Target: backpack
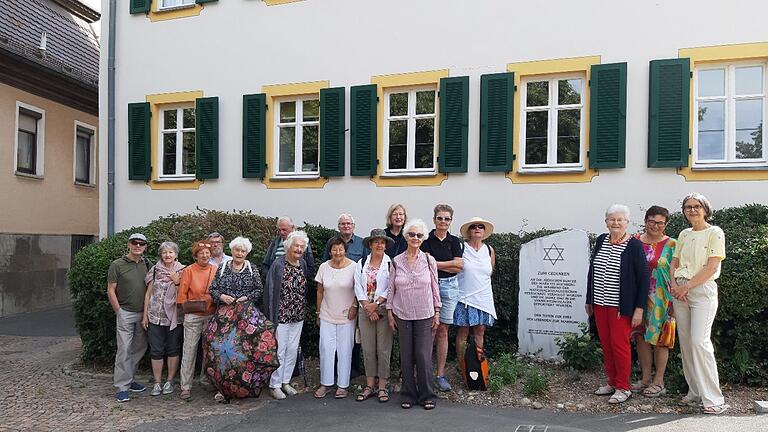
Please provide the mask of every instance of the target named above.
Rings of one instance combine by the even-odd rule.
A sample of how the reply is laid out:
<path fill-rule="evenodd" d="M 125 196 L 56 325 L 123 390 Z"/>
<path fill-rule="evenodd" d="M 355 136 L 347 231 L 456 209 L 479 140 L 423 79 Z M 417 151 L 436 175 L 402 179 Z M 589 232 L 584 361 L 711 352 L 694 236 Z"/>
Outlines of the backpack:
<path fill-rule="evenodd" d="M 467 343 L 463 366 L 463 377 L 467 387 L 470 390 L 487 390 L 489 369 L 487 360 L 484 355 L 483 350 L 477 348 L 473 335 L 470 334 Z"/>

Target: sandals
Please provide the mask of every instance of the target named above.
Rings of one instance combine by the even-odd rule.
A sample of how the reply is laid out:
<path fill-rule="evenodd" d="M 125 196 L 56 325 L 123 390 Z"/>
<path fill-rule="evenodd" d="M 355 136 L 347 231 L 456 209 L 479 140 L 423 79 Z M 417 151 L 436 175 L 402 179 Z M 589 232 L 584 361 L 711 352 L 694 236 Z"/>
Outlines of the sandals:
<path fill-rule="evenodd" d="M 632 384 L 631 383 L 630 390 L 634 393 L 644 393 L 645 389 L 647 389 L 650 385 L 651 384 L 646 384 L 641 381 L 638 381 Z"/>
<path fill-rule="evenodd" d="M 314 397 L 320 399 L 318 398 L 323 398 L 329 393 L 329 389 L 327 386 L 321 385 L 314 393 Z"/>
<path fill-rule="evenodd" d="M 600 396 L 606 396 L 614 394 L 615 390 L 616 389 L 612 386 L 610 385 L 600 386 L 597 390 L 595 390 L 594 394 Z"/>
<path fill-rule="evenodd" d="M 371 386 L 365 386 L 362 391 L 361 393 L 357 394 L 356 399 L 356 401 L 360 401 L 358 402 L 364 401 L 372 397 L 373 395 L 373 390 Z"/>
<path fill-rule="evenodd" d="M 337 389 L 334 396 L 335 399 L 343 399 L 347 397 L 348 396 L 348 392 L 346 388 L 337 388 Z"/>
<path fill-rule="evenodd" d="M 641 394 L 646 397 L 658 397 L 666 393 L 666 389 L 663 385 L 653 384 L 644 389 Z"/>
<path fill-rule="evenodd" d="M 617 389 L 613 395 L 610 398 L 608 402 L 610 404 L 616 404 L 623 403 L 631 397 L 632 393 L 630 390 L 623 390 Z"/>
<path fill-rule="evenodd" d="M 435 401 L 433 401 L 429 400 L 431 401 L 426 401 L 423 406 L 425 410 L 431 410 L 435 408 L 436 406 L 436 405 Z"/>
<path fill-rule="evenodd" d="M 401 408 L 406 409 L 410 409 L 412 407 L 412 403 L 410 402 L 405 401 L 401 402 Z"/>
<path fill-rule="evenodd" d="M 389 401 L 390 397 L 389 398 L 389 393 L 387 389 L 378 389 L 377 396 L 379 403 L 385 403 Z"/>
<path fill-rule="evenodd" d="M 705 414 L 715 415 L 719 415 L 722 414 L 730 408 L 731 407 L 727 404 L 723 404 L 721 405 L 705 407 L 704 407 L 702 412 Z"/>
<path fill-rule="evenodd" d="M 698 397 L 687 395 L 686 395 L 678 402 L 678 406 L 685 407 L 694 407 L 701 404 L 701 399 Z"/>

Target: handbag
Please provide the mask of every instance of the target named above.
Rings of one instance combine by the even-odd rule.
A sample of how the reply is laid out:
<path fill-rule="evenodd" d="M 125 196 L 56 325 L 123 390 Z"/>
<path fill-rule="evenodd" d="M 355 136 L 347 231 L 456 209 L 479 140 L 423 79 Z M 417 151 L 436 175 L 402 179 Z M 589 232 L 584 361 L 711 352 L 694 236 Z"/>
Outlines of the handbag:
<path fill-rule="evenodd" d="M 487 390 L 488 378 L 489 371 L 488 362 L 482 350 L 477 348 L 473 335 L 469 335 L 469 339 L 466 346 L 463 368 L 463 378 L 469 390 L 479 390 L 483 391 Z"/>
<path fill-rule="evenodd" d="M 669 317 L 662 326 L 661 332 L 657 344 L 659 346 L 663 346 L 667 347 L 671 349 L 674 348 L 675 341 L 676 325 L 676 319 L 673 317 Z"/>
<path fill-rule="evenodd" d="M 198 313 L 205 312 L 207 308 L 206 301 L 204 300 L 188 300 L 182 304 L 182 309 L 184 314 L 191 313 Z"/>

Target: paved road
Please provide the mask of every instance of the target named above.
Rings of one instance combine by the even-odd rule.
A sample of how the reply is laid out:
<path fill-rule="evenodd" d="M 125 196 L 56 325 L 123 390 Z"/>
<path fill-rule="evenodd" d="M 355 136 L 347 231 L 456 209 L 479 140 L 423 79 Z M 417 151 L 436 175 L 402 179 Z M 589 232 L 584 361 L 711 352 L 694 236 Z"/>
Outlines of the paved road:
<path fill-rule="evenodd" d="M 71 307 L 63 307 L 49 310 L 15 315 L 8 317 L 0 318 L 0 335 L 29 336 L 33 337 L 38 336 L 61 337 L 67 336 L 72 337 L 78 336 L 75 324 L 74 316 Z"/>

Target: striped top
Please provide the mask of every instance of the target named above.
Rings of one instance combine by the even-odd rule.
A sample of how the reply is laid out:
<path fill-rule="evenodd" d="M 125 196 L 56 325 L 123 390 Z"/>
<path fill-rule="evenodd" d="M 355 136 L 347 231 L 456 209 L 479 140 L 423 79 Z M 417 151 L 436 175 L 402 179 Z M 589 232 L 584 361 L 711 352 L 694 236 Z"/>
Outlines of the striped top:
<path fill-rule="evenodd" d="M 391 310 L 400 320 L 419 320 L 432 318 L 441 306 L 441 302 L 438 282 L 436 262 L 434 258 L 420 251 L 412 268 L 408 263 L 407 252 L 403 252 L 394 258 L 389 280 L 389 288 L 387 296 L 386 308 Z"/>
<path fill-rule="evenodd" d="M 594 259 L 594 304 L 599 305 L 613 307 L 619 307 L 620 277 L 621 255 L 627 247 L 628 242 L 631 237 L 629 236 L 622 242 L 618 244 L 612 244 L 610 241 L 610 236 L 606 236 L 600 249 Z"/>

